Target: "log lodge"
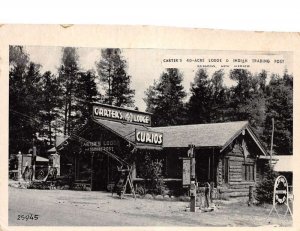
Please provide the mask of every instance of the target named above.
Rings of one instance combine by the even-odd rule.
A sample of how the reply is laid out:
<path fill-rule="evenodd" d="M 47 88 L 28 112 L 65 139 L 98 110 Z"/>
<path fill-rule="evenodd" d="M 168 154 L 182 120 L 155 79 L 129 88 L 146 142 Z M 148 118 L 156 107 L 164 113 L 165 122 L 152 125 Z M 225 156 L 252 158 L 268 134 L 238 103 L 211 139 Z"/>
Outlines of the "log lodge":
<path fill-rule="evenodd" d="M 241 121 L 207 124 L 199 124 L 159 127 L 151 127 L 151 114 L 102 104 L 94 103 L 92 107 L 93 112 L 88 122 L 80 129 L 59 145 L 57 149 L 61 157 L 61 175 L 72 172 L 75 184 L 92 190 L 107 190 L 109 185 L 114 181 L 120 164 L 111 155 L 121 158 L 131 163 L 132 169 L 131 174 L 135 187 L 143 180 L 141 172 L 145 155 L 149 155 L 154 159 L 161 160 L 163 164 L 163 172 L 164 180 L 169 189 L 175 193 L 181 192 L 184 185 L 184 171 L 183 159 L 187 157 L 191 144 L 194 148 L 196 181 L 200 184 L 206 182 L 213 183 L 214 189 L 220 194 L 225 194 L 229 196 L 247 196 L 250 184 L 254 186 L 262 177 L 264 170 L 264 164 L 267 160 L 268 154 L 247 121 Z M 69 169 L 62 166 L 72 166 Z"/>

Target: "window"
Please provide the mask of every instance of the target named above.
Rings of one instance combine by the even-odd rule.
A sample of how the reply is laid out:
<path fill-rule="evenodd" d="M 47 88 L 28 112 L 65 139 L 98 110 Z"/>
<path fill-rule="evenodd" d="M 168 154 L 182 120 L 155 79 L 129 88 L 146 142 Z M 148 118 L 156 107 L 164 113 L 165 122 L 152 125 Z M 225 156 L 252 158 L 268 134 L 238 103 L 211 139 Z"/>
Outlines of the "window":
<path fill-rule="evenodd" d="M 223 161 L 223 178 L 225 183 L 228 183 L 229 181 L 229 160 L 228 158 L 224 158 Z"/>
<path fill-rule="evenodd" d="M 245 181 L 254 181 L 255 177 L 255 171 L 254 164 L 243 164 L 242 169 L 243 170 L 242 173 L 243 174 L 242 179 Z"/>

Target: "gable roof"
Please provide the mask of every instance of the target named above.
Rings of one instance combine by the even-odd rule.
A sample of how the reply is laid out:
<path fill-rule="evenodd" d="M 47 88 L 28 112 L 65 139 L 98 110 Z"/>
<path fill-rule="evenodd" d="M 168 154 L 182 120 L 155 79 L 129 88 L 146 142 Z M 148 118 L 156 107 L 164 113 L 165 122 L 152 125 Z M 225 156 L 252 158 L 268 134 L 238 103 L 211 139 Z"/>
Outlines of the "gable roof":
<path fill-rule="evenodd" d="M 163 147 L 188 147 L 191 143 L 197 147 L 222 147 L 233 137 L 238 133 L 242 131 L 248 125 L 248 121 L 239 121 L 237 122 L 216 123 L 208 124 L 202 124 L 184 125 L 174 126 L 160 127 L 156 127 L 152 128 L 152 130 L 163 133 Z"/>
<path fill-rule="evenodd" d="M 145 127 L 147 126 L 133 124 L 127 123 L 122 123 L 108 120 L 98 119 L 93 119 L 94 122 L 104 127 L 119 136 L 120 136 L 129 142 L 134 144 L 135 142 L 135 131 L 136 129 L 143 130 L 150 130 L 150 127 Z"/>
<path fill-rule="evenodd" d="M 206 124 L 183 125 L 175 126 L 161 127 L 157 127 L 151 128 L 152 130 L 163 133 L 163 147 L 188 147 L 191 143 L 197 147 L 219 147 L 221 152 L 238 136 L 246 129 L 264 155 L 268 154 L 267 153 L 260 142 L 251 129 L 249 125 L 248 121 L 237 121 L 235 122 L 216 123 Z"/>
<path fill-rule="evenodd" d="M 92 121 L 124 139 L 130 143 L 135 145 L 135 130 L 137 129 L 164 133 L 163 134 L 163 148 L 187 148 L 191 143 L 197 147 L 215 147 L 220 148 L 220 153 L 238 136 L 244 131 L 247 131 L 263 154 L 267 156 L 267 153 L 258 139 L 250 128 L 248 121 L 241 121 L 220 123 L 204 124 L 183 125 L 160 127 L 148 127 L 146 126 L 119 122 L 101 119 L 93 119 Z"/>

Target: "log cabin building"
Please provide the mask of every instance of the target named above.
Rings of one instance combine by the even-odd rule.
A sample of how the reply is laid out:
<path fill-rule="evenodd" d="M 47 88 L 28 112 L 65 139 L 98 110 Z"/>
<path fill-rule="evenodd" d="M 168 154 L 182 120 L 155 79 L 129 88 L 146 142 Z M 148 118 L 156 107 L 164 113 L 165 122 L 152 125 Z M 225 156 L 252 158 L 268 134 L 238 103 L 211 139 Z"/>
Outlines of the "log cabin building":
<path fill-rule="evenodd" d="M 247 196 L 249 185 L 254 185 L 261 179 L 268 154 L 255 134 L 247 121 L 239 121 L 222 123 L 185 125 L 160 127 L 151 127 L 151 114 L 100 104 L 93 104 L 93 113 L 87 124 L 70 136 L 66 141 L 61 143 L 57 148 L 61 156 L 61 162 L 68 162 L 72 164 L 72 170 L 60 170 L 65 172 L 72 171 L 74 179 L 76 185 L 88 187 L 92 190 L 106 190 L 109 184 L 113 182 L 122 163 L 108 154 L 121 158 L 132 166 L 131 174 L 135 185 L 144 180 L 141 175 L 145 155 L 150 155 L 154 159 L 161 160 L 163 164 L 163 173 L 165 182 L 169 188 L 175 190 L 183 187 L 183 162 L 182 158 L 186 158 L 191 145 L 193 145 L 196 164 L 195 170 L 197 183 L 212 182 L 217 191 L 232 196 Z"/>

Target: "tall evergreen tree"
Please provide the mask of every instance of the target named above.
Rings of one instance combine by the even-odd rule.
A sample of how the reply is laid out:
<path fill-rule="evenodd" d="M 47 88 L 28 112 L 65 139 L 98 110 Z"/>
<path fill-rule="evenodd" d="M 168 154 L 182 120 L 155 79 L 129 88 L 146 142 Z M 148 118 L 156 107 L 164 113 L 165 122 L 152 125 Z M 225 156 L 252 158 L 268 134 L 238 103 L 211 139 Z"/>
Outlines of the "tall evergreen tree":
<path fill-rule="evenodd" d="M 190 117 L 190 122 L 193 123 L 206 123 L 211 122 L 211 107 L 212 89 L 211 82 L 208 75 L 206 70 L 204 69 L 199 69 L 196 73 L 194 80 L 194 81 L 191 85 L 190 92 L 191 90 L 191 96 L 188 104 L 188 108 Z"/>
<path fill-rule="evenodd" d="M 119 106 L 134 106 L 133 98 L 135 93 L 135 91 L 130 88 L 131 76 L 128 75 L 126 71 L 127 67 L 127 62 L 122 55 L 122 51 L 117 48 L 108 48 L 101 50 L 101 60 L 96 63 L 97 70 L 100 77 L 100 81 L 102 82 L 104 87 L 106 91 L 106 97 L 104 98 L 104 102 L 112 105 Z"/>
<path fill-rule="evenodd" d="M 275 122 L 274 131 L 274 151 L 278 154 L 292 154 L 293 148 L 293 75 L 288 74 L 286 70 L 282 78 L 278 75 L 272 75 L 269 83 L 266 90 L 267 99 L 266 106 L 267 104 L 264 136 L 266 143 L 270 144 L 271 133 L 272 129 L 272 124 L 271 120 L 273 117 Z"/>
<path fill-rule="evenodd" d="M 79 64 L 79 57 L 76 48 L 72 47 L 63 47 L 62 52 L 61 66 L 59 69 L 59 80 L 61 84 L 64 94 L 64 134 L 67 135 L 71 133 L 75 125 L 73 118 L 75 114 L 74 106 L 75 102 L 74 94 L 76 87 L 78 78 Z"/>
<path fill-rule="evenodd" d="M 95 102 L 100 100 L 100 95 L 98 92 L 96 82 L 95 83 L 96 78 L 95 73 L 92 71 L 87 71 L 85 72 L 80 72 L 78 77 L 78 81 L 77 88 L 75 94 L 76 100 L 76 104 L 75 109 L 77 113 L 76 114 L 76 123 L 79 126 L 83 125 L 87 120 L 90 116 L 92 110 L 90 102 Z"/>
<path fill-rule="evenodd" d="M 224 72 L 222 69 L 214 72 L 211 79 L 212 98 L 211 109 L 212 107 L 211 116 L 211 121 L 214 122 L 223 122 L 228 120 L 228 105 L 230 94 L 230 93 L 227 87 L 225 87 L 223 79 L 224 77 Z"/>
<path fill-rule="evenodd" d="M 223 70 L 218 70 L 213 73 L 210 79 L 206 70 L 200 68 L 196 73 L 194 81 L 191 85 L 191 95 L 190 99 L 188 103 L 189 117 L 189 121 L 192 123 L 208 123 L 219 122 L 228 120 L 228 105 L 229 93 L 228 89 L 224 86 L 223 82 L 224 74 Z"/>
<path fill-rule="evenodd" d="M 58 122 L 61 118 L 60 108 L 63 106 L 62 93 L 62 89 L 56 76 L 54 76 L 49 70 L 43 74 L 42 79 L 41 109 L 43 128 L 41 132 L 45 136 L 47 137 L 51 146 L 53 143 L 53 138 L 56 132 L 60 130 L 58 124 Z"/>
<path fill-rule="evenodd" d="M 32 147 L 32 141 L 33 137 L 39 130 L 41 126 L 40 116 L 40 102 L 41 82 L 40 65 L 30 62 L 29 56 L 23 47 L 19 46 L 10 46 L 9 61 L 9 110 L 10 114 L 9 119 L 9 141 L 10 153 L 15 153 L 19 151 L 26 152 Z"/>
<path fill-rule="evenodd" d="M 185 109 L 183 99 L 187 96 L 182 85 L 183 75 L 178 69 L 174 68 L 170 68 L 163 72 L 158 82 L 154 82 L 154 84 L 148 88 L 146 92 L 145 91 L 146 97 L 144 100 L 146 103 L 147 107 L 146 111 L 153 113 L 153 126 L 160 126 L 175 125 L 184 123 L 184 117 L 183 119 Z"/>
<path fill-rule="evenodd" d="M 230 72 L 230 78 L 236 81 L 237 85 L 231 88 L 232 93 L 231 96 L 230 105 L 229 105 L 232 110 L 232 114 L 231 116 L 232 120 L 249 120 L 250 124 L 255 128 L 256 128 L 262 125 L 265 118 L 264 117 L 265 105 L 264 92 L 266 76 L 266 72 L 262 71 L 259 75 L 255 76 L 249 71 L 244 69 L 235 69 Z"/>

